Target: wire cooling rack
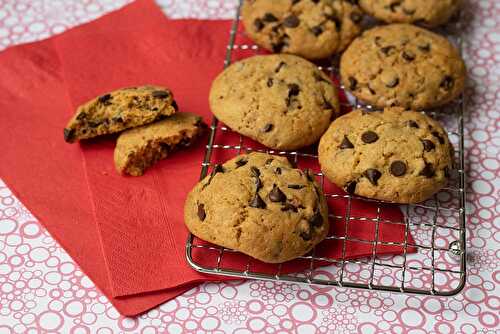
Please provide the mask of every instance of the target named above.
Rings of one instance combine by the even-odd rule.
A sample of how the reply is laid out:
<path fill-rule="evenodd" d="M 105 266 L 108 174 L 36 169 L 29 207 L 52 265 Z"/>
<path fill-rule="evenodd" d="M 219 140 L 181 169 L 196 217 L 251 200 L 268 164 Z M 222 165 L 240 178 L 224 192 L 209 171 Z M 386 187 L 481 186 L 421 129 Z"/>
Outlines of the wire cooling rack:
<path fill-rule="evenodd" d="M 464 288 L 466 276 L 465 226 L 465 177 L 463 116 L 466 102 L 462 98 L 436 112 L 425 112 L 440 121 L 448 132 L 451 141 L 455 148 L 455 167 L 448 185 L 431 199 L 423 203 L 402 206 L 404 221 L 383 220 L 387 224 L 400 224 L 404 229 L 404 242 L 390 242 L 379 239 L 380 214 L 384 203 L 376 200 L 364 199 L 346 194 L 324 193 L 328 200 L 344 200 L 346 204 L 346 215 L 329 214 L 332 224 L 343 224 L 344 232 L 339 235 L 329 235 L 324 242 L 336 242 L 342 250 L 340 259 L 315 256 L 315 250 L 295 260 L 308 264 L 305 272 L 290 274 L 284 273 L 282 264 L 273 265 L 272 269 L 261 270 L 250 257 L 233 250 L 205 243 L 190 234 L 186 246 L 187 262 L 196 270 L 203 273 L 250 279 L 302 283 L 324 286 L 332 286 L 428 295 L 449 296 L 456 294 Z M 214 117 L 201 171 L 201 180 L 217 164 L 225 162 L 217 160 L 215 152 L 225 151 L 226 159 L 255 150 L 245 144 L 248 139 L 231 131 Z M 228 66 L 235 60 L 263 52 L 259 47 L 248 42 L 240 22 L 241 0 L 232 25 L 224 66 Z M 353 221 L 376 225 L 374 240 L 364 240 L 349 234 L 349 224 Z M 350 210 L 353 199 L 360 200 L 374 204 L 375 218 L 351 216 Z M 300 166 L 302 161 L 306 159 L 318 161 L 316 154 L 305 151 L 288 152 L 265 149 L 256 149 L 268 153 L 286 156 Z M 371 245 L 371 256 L 364 259 L 346 259 L 348 243 Z M 460 22 L 450 25 L 443 31 L 461 51 Z M 401 255 L 391 256 L 377 254 L 377 246 L 401 246 Z M 225 258 L 236 255 L 245 257 L 247 263 L 239 268 L 225 266 Z M 318 66 L 333 77 L 338 76 L 338 67 L 333 60 L 334 65 Z M 215 257 L 212 264 L 201 263 L 194 253 Z M 352 99 L 342 107 L 372 107 L 359 105 L 356 100 Z M 315 175 L 323 187 L 327 181 L 319 170 Z M 228 135 L 237 138 L 236 142 L 228 143 L 220 140 Z M 317 263 L 330 265 L 316 269 Z M 414 242 L 410 243 L 410 234 Z"/>

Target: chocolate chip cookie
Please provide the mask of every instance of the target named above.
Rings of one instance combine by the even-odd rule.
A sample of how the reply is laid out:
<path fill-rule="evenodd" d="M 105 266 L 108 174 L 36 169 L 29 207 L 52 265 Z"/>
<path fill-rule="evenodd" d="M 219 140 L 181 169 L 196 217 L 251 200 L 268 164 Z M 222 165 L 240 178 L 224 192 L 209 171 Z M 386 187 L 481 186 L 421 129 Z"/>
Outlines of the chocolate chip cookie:
<path fill-rule="evenodd" d="M 267 263 L 281 263 L 304 255 L 325 238 L 329 229 L 327 203 L 318 185 L 309 173 L 292 167 L 286 158 L 262 153 L 252 153 L 238 156 L 221 165 L 217 165 L 210 174 L 197 184 L 187 197 L 184 213 L 185 223 L 190 231 L 199 238 L 227 248 L 234 249 Z"/>
<path fill-rule="evenodd" d="M 286 53 L 295 54 L 310 59 L 316 59 L 325 58 L 333 54 L 343 51 L 352 40 L 361 30 L 360 24 L 363 18 L 362 12 L 356 3 L 358 1 L 339 0 L 246 0 L 243 5 L 242 12 L 243 21 L 247 34 L 259 45 L 276 53 Z"/>
<path fill-rule="evenodd" d="M 79 107 L 74 115 L 64 130 L 64 137 L 65 141 L 72 143 L 78 140 L 91 138 L 112 133 L 120 132 L 126 129 L 148 124 L 167 116 L 174 114 L 177 109 L 177 104 L 173 98 L 173 94 L 167 89 L 159 86 L 143 86 L 117 90 L 94 99 Z"/>
<path fill-rule="evenodd" d="M 420 112 L 406 111 L 402 108 L 394 107 L 375 112 L 367 112 L 358 109 L 335 120 L 320 141 L 319 150 L 319 159 L 322 170 L 328 179 L 349 193 L 390 202 L 403 203 L 414 203 L 423 201 L 437 192 L 446 184 L 453 162 L 453 148 L 449 141 L 447 134 L 438 122 Z"/>
<path fill-rule="evenodd" d="M 440 0 L 436 1 L 416 0 L 359 0 L 359 4 L 364 11 L 378 19 L 382 20 L 388 23 L 412 23 L 424 25 L 428 27 L 434 27 L 446 23 L 450 18 L 460 7 L 461 0 Z"/>
<path fill-rule="evenodd" d="M 166 119 L 137 128 L 127 130 L 121 133 L 118 138 L 114 153 L 114 160 L 117 171 L 123 174 L 128 174 L 134 176 L 140 176 L 144 174 L 145 170 L 160 160 L 165 158 L 174 150 L 181 148 L 189 147 L 202 133 L 206 126 L 202 121 L 201 117 L 197 115 L 189 113 L 176 113 Z"/>
<path fill-rule="evenodd" d="M 291 55 L 269 55 L 251 57 L 230 66 L 216 78 L 212 85 L 209 98 L 211 109 L 215 116 L 235 131 L 251 138 L 271 148 L 289 150 L 296 149 L 307 146 L 316 142 L 328 127 L 332 118 L 336 116 L 339 110 L 339 103 L 337 91 L 330 79 L 313 64 L 299 57 Z"/>
<path fill-rule="evenodd" d="M 441 106 L 457 98 L 464 89 L 466 71 L 464 63 L 458 51 L 446 38 L 424 29 L 406 24 L 392 24 L 371 29 L 365 32 L 353 42 L 341 57 L 340 69 L 342 84 L 358 98 L 362 101 L 380 108 L 388 106 L 399 106 L 416 110 Z"/>

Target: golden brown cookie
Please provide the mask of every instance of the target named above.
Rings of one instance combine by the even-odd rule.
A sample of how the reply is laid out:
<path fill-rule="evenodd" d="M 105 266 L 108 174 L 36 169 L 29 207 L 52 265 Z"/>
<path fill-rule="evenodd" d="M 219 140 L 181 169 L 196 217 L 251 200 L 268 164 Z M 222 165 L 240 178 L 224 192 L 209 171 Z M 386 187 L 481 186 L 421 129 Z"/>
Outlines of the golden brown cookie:
<path fill-rule="evenodd" d="M 464 63 L 458 51 L 446 38 L 424 29 L 406 24 L 392 24 L 371 29 L 365 32 L 353 42 L 341 57 L 340 70 L 342 84 L 355 96 L 364 102 L 380 108 L 391 106 L 399 106 L 416 110 L 437 107 L 445 104 L 457 98 L 464 89 L 466 71 Z"/>
<path fill-rule="evenodd" d="M 124 131 L 118 138 L 114 153 L 114 160 L 117 171 L 123 174 L 128 174 L 134 176 L 139 176 L 143 175 L 145 170 L 160 160 L 165 158 L 173 151 L 177 149 L 190 146 L 202 133 L 206 127 L 200 116 L 189 113 L 177 113 L 163 120 L 140 127 Z"/>
<path fill-rule="evenodd" d="M 295 54 L 310 59 L 325 58 L 333 54 L 343 51 L 352 40 L 361 30 L 360 24 L 363 17 L 361 10 L 354 1 L 342 0 L 245 0 L 242 10 L 243 23 L 247 33 L 255 42 L 263 47 L 276 53 L 286 53 Z"/>
<path fill-rule="evenodd" d="M 198 183 L 187 197 L 184 213 L 185 223 L 190 231 L 199 238 L 224 247 L 240 251 L 264 262 L 273 263 L 281 263 L 304 255 L 325 238 L 329 229 L 327 203 L 318 185 L 310 174 L 292 167 L 286 158 L 262 153 L 252 153 L 245 155 L 241 155 L 223 164 L 215 167 L 211 174 Z"/>
<path fill-rule="evenodd" d="M 317 142 L 339 110 L 339 103 L 337 91 L 330 79 L 313 64 L 299 57 L 291 55 L 268 55 L 266 56 L 255 56 L 233 64 L 218 76 L 213 83 L 210 93 L 210 107 L 215 116 L 234 130 L 257 141 L 270 148 L 289 150 L 301 148 Z"/>
<path fill-rule="evenodd" d="M 453 160 L 453 148 L 445 131 L 439 123 L 421 112 L 406 111 L 402 108 L 387 108 L 382 112 L 367 112 L 357 109 L 335 120 L 320 141 L 319 150 L 319 161 L 323 172 L 328 179 L 351 194 L 397 203 L 414 203 L 423 201 L 437 192 L 446 184 Z"/>
<path fill-rule="evenodd" d="M 446 23 L 458 9 L 462 1 L 460 0 L 359 0 L 359 4 L 364 11 L 378 19 L 382 20 L 388 23 L 412 23 L 424 25 L 428 27 L 434 27 Z"/>
<path fill-rule="evenodd" d="M 74 115 L 64 130 L 64 137 L 65 141 L 72 143 L 78 140 L 92 138 L 102 135 L 120 132 L 126 129 L 148 124 L 175 113 L 178 108 L 172 94 L 168 89 L 157 86 L 143 86 L 117 90 L 94 99 L 79 107 Z"/>

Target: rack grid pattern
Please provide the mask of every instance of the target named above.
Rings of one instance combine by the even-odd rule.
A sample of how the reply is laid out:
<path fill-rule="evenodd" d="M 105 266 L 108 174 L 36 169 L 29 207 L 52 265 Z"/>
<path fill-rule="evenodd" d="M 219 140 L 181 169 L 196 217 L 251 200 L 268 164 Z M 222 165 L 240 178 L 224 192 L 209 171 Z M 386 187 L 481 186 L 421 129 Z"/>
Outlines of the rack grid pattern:
<path fill-rule="evenodd" d="M 302 283 L 326 286 L 334 286 L 427 295 L 448 296 L 455 295 L 463 289 L 466 279 L 465 220 L 464 122 L 463 117 L 466 103 L 463 97 L 438 112 L 430 111 L 425 113 L 437 119 L 444 125 L 455 148 L 455 168 L 448 186 L 431 199 L 423 203 L 402 206 L 405 221 L 393 221 L 380 218 L 383 202 L 345 194 L 324 193 L 329 201 L 342 200 L 346 202 L 346 215 L 329 214 L 332 223 L 343 224 L 344 233 L 340 235 L 329 235 L 324 242 L 341 242 L 342 256 L 337 258 L 315 256 L 315 250 L 293 261 L 306 261 L 308 269 L 301 273 L 290 274 L 284 273 L 282 264 L 274 265 L 273 271 L 253 269 L 254 260 L 234 250 L 203 243 L 190 233 L 186 245 L 186 256 L 189 264 L 198 272 L 239 278 Z M 213 117 L 200 179 L 204 178 L 215 165 L 224 161 L 216 161 L 213 153 L 220 150 L 231 152 L 232 156 L 253 151 L 257 151 L 286 156 L 299 166 L 304 159 L 317 160 L 317 155 L 306 151 L 279 151 L 267 149 L 256 149 L 245 145 L 245 138 L 239 134 L 235 143 L 222 143 L 221 138 L 236 134 Z M 258 54 L 260 49 L 257 45 L 238 42 L 245 37 L 240 22 L 241 0 L 232 26 L 224 66 L 228 67 L 239 52 L 245 52 L 245 56 Z M 378 237 L 380 224 L 398 224 L 404 228 L 404 242 L 385 241 Z M 375 225 L 374 240 L 365 240 L 349 235 L 349 225 L 352 221 Z M 376 205 L 375 218 L 351 216 L 351 204 L 353 199 L 369 202 Z M 371 245 L 371 256 L 364 259 L 346 259 L 348 242 Z M 448 25 L 443 31 L 461 50 L 460 22 Z M 246 257 L 247 261 L 243 268 L 225 267 L 224 258 L 235 254 Z M 379 246 L 400 246 L 402 255 L 391 256 L 376 254 Z M 196 260 L 193 252 L 202 252 L 216 257 L 214 266 L 203 264 Z M 338 77 L 338 59 L 332 59 L 333 66 L 318 66 L 333 77 Z M 351 98 L 342 108 L 362 107 L 371 110 L 371 106 L 362 105 Z M 328 182 L 320 171 L 315 174 L 322 187 Z M 330 266 L 317 268 L 315 263 L 327 264 Z M 410 233 L 415 241 L 410 243 Z"/>

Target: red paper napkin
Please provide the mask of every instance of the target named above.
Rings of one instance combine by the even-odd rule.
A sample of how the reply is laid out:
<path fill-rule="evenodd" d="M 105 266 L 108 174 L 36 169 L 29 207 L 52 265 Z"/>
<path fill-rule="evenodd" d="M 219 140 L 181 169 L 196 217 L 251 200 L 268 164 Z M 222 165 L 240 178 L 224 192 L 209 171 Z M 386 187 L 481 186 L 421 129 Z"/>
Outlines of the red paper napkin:
<path fill-rule="evenodd" d="M 198 179 L 204 148 L 203 143 L 185 152 L 178 152 L 157 165 L 140 178 L 117 176 L 113 166 L 113 140 L 107 139 L 89 141 L 80 145 L 68 145 L 62 139 L 62 130 L 77 105 L 92 97 L 117 88 L 150 83 L 168 86 L 173 90 L 181 110 L 202 114 L 207 122 L 210 117 L 207 100 L 210 82 L 222 68 L 230 23 L 223 21 L 168 21 L 151 0 L 140 0 L 119 11 L 46 41 L 13 48 L 0 54 L 0 136 L 2 144 L 0 176 L 69 253 L 122 314 L 131 315 L 140 313 L 183 292 L 198 282 L 218 278 L 199 274 L 189 268 L 185 261 L 184 251 L 187 232 L 183 223 L 183 204 L 186 195 Z M 373 224 L 353 221 L 348 233 L 373 241 Z M 404 229 L 402 225 L 380 224 L 380 235 L 401 242 L 404 238 Z M 347 257 L 357 257 L 371 255 L 372 245 L 355 243 L 347 246 Z M 354 200 L 351 214 L 370 215 L 374 218 L 375 209 Z M 403 220 L 398 208 L 391 206 L 382 210 L 380 217 L 393 220 Z M 330 256 L 340 256 L 340 242 L 320 249 Z M 378 246 L 377 253 L 395 253 L 403 251 L 400 247 Z M 330 206 L 341 216 L 346 204 L 336 199 Z M 234 256 L 227 265 L 238 266 L 247 260 Z M 342 234 L 341 224 L 332 223 L 335 233 Z M 302 267 L 298 265 L 287 269 L 296 270 Z M 200 261 L 211 261 L 201 256 Z"/>

